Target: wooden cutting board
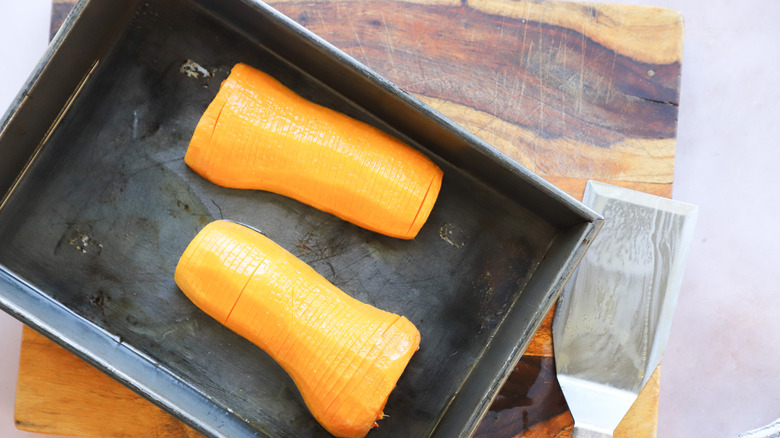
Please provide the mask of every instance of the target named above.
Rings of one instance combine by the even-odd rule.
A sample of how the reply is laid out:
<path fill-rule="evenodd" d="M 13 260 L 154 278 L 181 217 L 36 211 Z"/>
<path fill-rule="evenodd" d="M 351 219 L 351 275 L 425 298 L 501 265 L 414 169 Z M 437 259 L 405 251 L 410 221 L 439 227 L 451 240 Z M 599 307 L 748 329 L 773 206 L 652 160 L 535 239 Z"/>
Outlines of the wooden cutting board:
<path fill-rule="evenodd" d="M 272 5 L 570 194 L 580 199 L 587 179 L 594 179 L 671 197 L 674 167 L 683 34 L 682 17 L 675 11 L 650 7 L 555 2 L 483 0 L 359 1 L 326 0 L 314 2 L 280 0 Z M 27 327 L 23 333 L 15 417 L 20 430 L 93 437 L 186 437 L 199 435 L 169 415 Z M 573 423 L 555 378 L 551 339 L 551 312 L 478 429 L 477 437 L 569 437 Z M 615 437 L 656 437 L 660 369 L 656 372 L 616 432 Z M 76 0 L 53 0 L 52 32 L 56 30 Z"/>

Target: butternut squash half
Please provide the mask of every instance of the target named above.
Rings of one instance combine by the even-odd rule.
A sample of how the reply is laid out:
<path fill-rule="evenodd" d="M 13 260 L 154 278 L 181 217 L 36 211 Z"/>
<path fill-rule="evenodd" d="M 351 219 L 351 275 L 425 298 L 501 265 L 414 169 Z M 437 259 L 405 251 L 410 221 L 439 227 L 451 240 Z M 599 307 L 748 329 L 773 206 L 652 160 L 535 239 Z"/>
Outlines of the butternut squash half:
<path fill-rule="evenodd" d="M 420 343 L 420 332 L 404 317 L 381 310 L 352 298 L 332 284 L 305 263 L 263 235 L 247 227 L 233 222 L 218 220 L 207 225 L 195 236 L 182 255 L 175 271 L 175 282 L 196 305 L 218 321 L 263 349 L 291 376 L 309 410 L 323 427 L 336 437 L 364 437 L 383 415 L 384 404 Z"/>
<path fill-rule="evenodd" d="M 343 114 L 304 99 L 269 75 L 244 64 L 236 64 L 197 125 L 185 156 L 186 164 L 203 177 L 218 185 L 231 188 L 265 190 L 286 196 L 335 215 L 358 226 L 387 235 L 404 239 L 414 238 L 428 218 L 440 190 L 443 172 L 429 158 L 389 134 Z"/>

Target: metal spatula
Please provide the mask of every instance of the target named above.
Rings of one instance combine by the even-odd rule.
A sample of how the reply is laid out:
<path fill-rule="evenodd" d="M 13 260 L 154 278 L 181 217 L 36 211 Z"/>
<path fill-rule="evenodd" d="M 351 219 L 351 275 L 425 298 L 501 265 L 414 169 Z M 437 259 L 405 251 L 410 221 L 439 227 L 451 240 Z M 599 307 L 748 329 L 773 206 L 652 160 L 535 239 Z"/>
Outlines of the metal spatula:
<path fill-rule="evenodd" d="M 657 366 L 665 349 L 698 210 L 694 205 L 589 180 L 583 202 L 605 217 L 604 225 L 562 293 L 553 321 L 553 342 L 558 380 L 574 420 L 573 437 L 610 437 L 635 400 Z"/>

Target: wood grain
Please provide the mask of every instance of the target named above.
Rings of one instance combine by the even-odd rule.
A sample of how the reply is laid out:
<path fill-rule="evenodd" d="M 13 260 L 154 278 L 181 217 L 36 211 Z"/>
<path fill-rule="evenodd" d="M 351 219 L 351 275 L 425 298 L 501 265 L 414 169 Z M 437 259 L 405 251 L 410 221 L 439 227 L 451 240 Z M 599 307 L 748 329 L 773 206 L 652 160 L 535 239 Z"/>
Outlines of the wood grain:
<path fill-rule="evenodd" d="M 675 11 L 652 7 L 536 1 L 454 0 L 391 1 L 387 0 L 337 0 L 319 1 L 277 0 L 270 4 L 576 198 L 581 199 L 587 179 L 595 179 L 667 197 L 672 195 L 682 48 L 682 17 Z M 144 436 L 187 437 L 197 434 L 146 401 L 34 332 L 24 329 L 16 409 L 17 425 L 24 430 L 98 437 Z M 476 433 L 477 437 L 569 437 L 573 423 L 554 375 L 550 312 Z M 661 370 L 657 370 L 616 432 L 615 437 L 655 437 Z M 53 0 L 52 29 L 57 30 L 73 0 Z M 138 417 L 150 418 L 140 425 Z"/>
<path fill-rule="evenodd" d="M 36 432 L 92 437 L 166 437 L 188 438 L 200 435 L 176 419 L 111 378 L 36 332 L 25 326 L 22 332 L 22 345 L 17 386 L 15 410 L 15 421 L 19 429 Z"/>
<path fill-rule="evenodd" d="M 538 356 L 527 354 L 521 359 L 484 418 L 475 436 L 479 438 L 504 437 L 568 437 L 573 427 L 573 421 L 556 380 L 554 360 L 551 356 Z M 658 423 L 654 420 L 657 415 L 660 368 L 655 371 L 626 416 L 614 433 L 614 437 L 649 437 L 656 436 Z"/>
<path fill-rule="evenodd" d="M 340 1 L 332 3 L 282 3 L 274 6 L 354 57 L 414 94 L 433 107 L 541 175 L 667 183 L 672 182 L 680 67 L 679 60 L 665 64 L 648 64 L 611 50 L 570 28 L 508 16 L 486 13 L 467 6 L 424 5 L 385 1 L 359 2 Z M 600 5 L 581 9 L 579 28 L 586 28 L 599 17 Z M 545 3 L 548 17 L 566 15 L 573 21 L 569 3 Z M 507 3 L 495 2 L 496 7 Z"/>

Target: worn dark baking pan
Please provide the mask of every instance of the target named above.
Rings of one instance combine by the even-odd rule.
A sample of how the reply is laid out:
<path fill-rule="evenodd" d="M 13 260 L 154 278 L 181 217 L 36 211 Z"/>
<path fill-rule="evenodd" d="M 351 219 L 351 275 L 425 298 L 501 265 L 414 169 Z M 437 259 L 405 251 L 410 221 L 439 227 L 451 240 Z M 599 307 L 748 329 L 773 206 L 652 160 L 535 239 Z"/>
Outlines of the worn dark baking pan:
<path fill-rule="evenodd" d="M 209 436 L 327 436 L 326 432 L 310 417 L 290 379 L 267 355 L 199 311 L 177 288 L 172 277 L 179 256 L 196 231 L 215 218 L 227 218 L 254 226 L 307 262 L 347 293 L 381 308 L 407 316 L 421 331 L 422 343 L 384 410 L 389 416 L 371 436 L 469 436 L 551 306 L 600 225 L 599 216 L 428 107 L 267 6 L 250 0 L 94 0 L 79 2 L 0 126 L 0 304 L 4 309 Z M 306 97 L 384 129 L 423 151 L 444 169 L 444 184 L 431 216 L 416 239 L 406 242 L 366 231 L 295 201 L 267 192 L 224 189 L 211 184 L 187 168 L 182 159 L 195 124 L 235 62 L 244 62 L 266 71 Z"/>

